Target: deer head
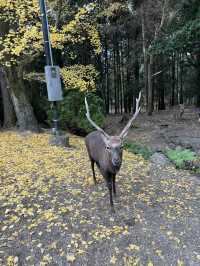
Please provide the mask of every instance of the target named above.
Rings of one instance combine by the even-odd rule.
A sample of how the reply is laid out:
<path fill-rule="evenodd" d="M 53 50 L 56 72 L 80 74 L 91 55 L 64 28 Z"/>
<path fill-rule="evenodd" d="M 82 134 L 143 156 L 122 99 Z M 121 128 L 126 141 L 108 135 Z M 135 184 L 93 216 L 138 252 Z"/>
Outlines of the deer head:
<path fill-rule="evenodd" d="M 139 103 L 140 103 L 141 96 L 141 92 L 140 91 L 139 96 L 136 100 L 136 108 L 135 112 L 124 128 L 120 134 L 120 135 L 115 136 L 111 136 L 109 135 L 92 120 L 90 116 L 89 108 L 86 97 L 85 96 L 86 116 L 88 120 L 92 125 L 95 128 L 100 132 L 101 132 L 102 138 L 105 144 L 105 151 L 109 160 L 111 161 L 113 166 L 117 168 L 120 168 L 122 160 L 123 141 L 127 134 L 133 122 L 136 118 L 140 111 Z"/>

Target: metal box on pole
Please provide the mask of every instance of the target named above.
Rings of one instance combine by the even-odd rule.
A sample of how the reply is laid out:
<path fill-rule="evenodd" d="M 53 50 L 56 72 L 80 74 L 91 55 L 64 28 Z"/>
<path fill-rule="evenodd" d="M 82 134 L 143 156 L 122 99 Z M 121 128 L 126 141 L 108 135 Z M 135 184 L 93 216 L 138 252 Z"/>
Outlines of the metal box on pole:
<path fill-rule="evenodd" d="M 45 75 L 47 86 L 48 96 L 48 100 L 53 102 L 58 101 L 64 100 L 63 99 L 61 83 L 59 67 L 57 66 L 45 66 Z"/>

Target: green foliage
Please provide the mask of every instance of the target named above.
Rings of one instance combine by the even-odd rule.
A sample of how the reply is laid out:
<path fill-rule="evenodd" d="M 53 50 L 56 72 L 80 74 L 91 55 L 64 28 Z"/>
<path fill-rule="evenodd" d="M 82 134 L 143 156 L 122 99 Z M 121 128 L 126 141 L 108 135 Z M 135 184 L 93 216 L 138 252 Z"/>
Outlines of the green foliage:
<path fill-rule="evenodd" d="M 185 162 L 193 161 L 197 158 L 196 157 L 195 153 L 188 149 L 183 150 L 179 149 L 174 150 L 170 149 L 166 151 L 166 153 L 167 157 L 175 164 L 177 168 L 184 168 L 185 164 Z"/>
<path fill-rule="evenodd" d="M 67 128 L 65 127 L 72 128 L 78 130 L 81 132 L 87 133 L 93 131 L 94 129 L 89 123 L 86 117 L 85 103 L 84 100 L 85 95 L 84 93 L 77 90 L 69 90 L 64 97 L 64 100 L 60 103 L 59 108 L 60 120 L 60 124 L 62 128 Z M 105 118 L 104 105 L 103 100 L 93 93 L 88 93 L 87 95 L 87 99 L 92 119 L 100 126 L 102 126 L 104 122 Z M 51 120 L 52 116 L 52 111 L 49 111 L 49 121 Z"/>
<path fill-rule="evenodd" d="M 177 9 L 177 16 L 170 20 L 168 24 L 165 28 L 164 35 L 155 41 L 151 48 L 151 52 L 158 54 L 169 54 L 175 52 L 175 51 L 184 52 L 188 51 L 190 53 L 194 52 L 195 53 L 199 51 L 198 41 L 200 37 L 200 12 L 199 1 L 193 0 L 193 3 L 187 3 L 187 1 L 180 1 L 180 3 L 176 3 L 174 7 L 172 6 L 173 13 Z"/>
<path fill-rule="evenodd" d="M 126 141 L 124 145 L 125 149 L 135 154 L 141 155 L 144 159 L 148 160 L 151 157 L 152 153 L 151 149 L 143 145 L 136 143 Z"/>

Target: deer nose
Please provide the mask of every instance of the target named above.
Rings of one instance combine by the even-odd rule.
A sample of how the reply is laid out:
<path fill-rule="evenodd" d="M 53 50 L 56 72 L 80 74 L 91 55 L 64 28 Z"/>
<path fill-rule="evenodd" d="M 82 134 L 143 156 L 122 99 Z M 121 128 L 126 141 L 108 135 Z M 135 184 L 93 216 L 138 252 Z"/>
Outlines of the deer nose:
<path fill-rule="evenodd" d="M 112 162 L 114 166 L 119 166 L 121 162 L 120 161 L 119 159 L 113 159 Z"/>

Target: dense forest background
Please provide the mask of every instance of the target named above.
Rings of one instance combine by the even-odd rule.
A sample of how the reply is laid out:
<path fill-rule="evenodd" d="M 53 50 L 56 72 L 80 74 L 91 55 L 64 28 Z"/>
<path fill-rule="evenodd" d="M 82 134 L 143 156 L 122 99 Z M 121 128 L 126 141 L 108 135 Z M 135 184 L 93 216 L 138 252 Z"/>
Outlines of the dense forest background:
<path fill-rule="evenodd" d="M 112 0 L 92 1 L 51 0 L 47 1 L 52 46 L 53 48 L 54 63 L 60 65 L 64 92 L 64 100 L 59 105 L 60 124 L 64 128 L 79 128 L 87 131 L 91 130 L 85 118 L 84 95 L 87 94 L 89 104 L 94 120 L 102 126 L 106 114 L 119 114 L 130 113 L 134 111 L 134 100 L 140 90 L 142 91 L 143 110 L 152 115 L 155 110 L 163 110 L 179 104 L 189 104 L 200 106 L 200 0 L 142 0 L 116 1 Z M 23 1 L 19 0 L 11 1 L 0 0 L 0 120 L 3 128 L 9 128 L 16 125 L 22 130 L 37 130 L 39 125 L 50 125 L 52 113 L 52 105 L 48 102 L 44 73 L 45 62 L 39 5 L 38 1 L 34 0 Z"/>

